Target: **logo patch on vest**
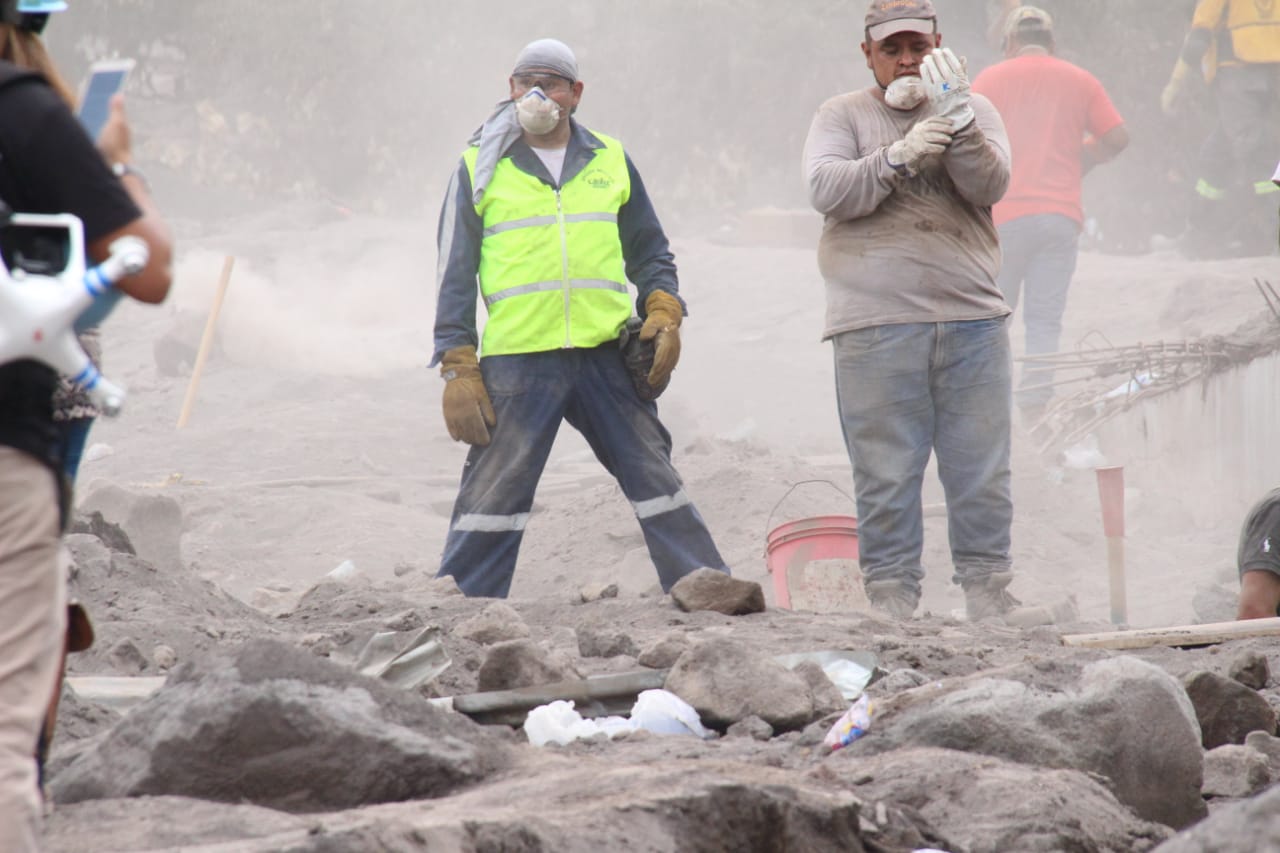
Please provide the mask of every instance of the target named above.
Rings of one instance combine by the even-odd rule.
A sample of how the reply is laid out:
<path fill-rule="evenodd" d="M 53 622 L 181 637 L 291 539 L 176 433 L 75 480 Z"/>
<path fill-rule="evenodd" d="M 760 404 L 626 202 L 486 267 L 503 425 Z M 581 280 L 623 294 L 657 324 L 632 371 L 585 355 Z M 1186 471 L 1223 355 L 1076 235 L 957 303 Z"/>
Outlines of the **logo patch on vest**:
<path fill-rule="evenodd" d="M 614 183 L 613 178 L 607 173 L 600 169 L 593 169 L 585 174 L 583 177 L 584 182 L 594 189 L 601 190 L 606 190 L 612 187 Z"/>

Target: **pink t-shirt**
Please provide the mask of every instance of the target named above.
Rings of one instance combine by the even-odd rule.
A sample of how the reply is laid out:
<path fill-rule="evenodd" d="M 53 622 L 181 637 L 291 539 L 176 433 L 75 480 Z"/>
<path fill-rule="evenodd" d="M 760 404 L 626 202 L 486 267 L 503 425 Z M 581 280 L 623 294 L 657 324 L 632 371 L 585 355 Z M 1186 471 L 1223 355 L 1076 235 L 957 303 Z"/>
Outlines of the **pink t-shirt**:
<path fill-rule="evenodd" d="M 1090 73 L 1066 61 L 1047 55 L 1030 55 L 1010 59 L 985 69 L 974 82 L 973 89 L 989 98 L 1001 114 L 1007 128 L 1012 156 L 1012 179 L 1008 191 L 992 210 L 996 225 L 1027 215 L 1058 213 L 1082 223 L 1081 186 L 1083 174 L 1081 155 L 1087 133 L 1098 138 L 1124 122 L 1099 81 Z"/>

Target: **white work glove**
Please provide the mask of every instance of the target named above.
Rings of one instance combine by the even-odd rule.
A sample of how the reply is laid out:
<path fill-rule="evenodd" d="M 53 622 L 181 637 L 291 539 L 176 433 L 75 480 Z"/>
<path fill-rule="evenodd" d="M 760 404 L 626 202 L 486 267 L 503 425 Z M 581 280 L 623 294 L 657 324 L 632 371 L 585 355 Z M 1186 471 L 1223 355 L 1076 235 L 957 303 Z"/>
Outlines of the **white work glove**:
<path fill-rule="evenodd" d="M 952 129 L 957 131 L 965 127 L 974 120 L 975 115 L 971 105 L 970 87 L 965 60 L 958 58 L 948 47 L 933 50 L 921 63 L 921 77 L 924 82 L 928 98 L 934 108 L 935 114 L 949 119 L 952 123 Z"/>
<path fill-rule="evenodd" d="M 911 127 L 904 138 L 893 143 L 886 149 L 886 159 L 895 170 L 903 171 L 912 176 L 917 174 L 920 164 L 925 157 L 943 153 L 952 140 L 953 132 L 950 120 L 940 116 L 931 116 L 921 120 Z"/>

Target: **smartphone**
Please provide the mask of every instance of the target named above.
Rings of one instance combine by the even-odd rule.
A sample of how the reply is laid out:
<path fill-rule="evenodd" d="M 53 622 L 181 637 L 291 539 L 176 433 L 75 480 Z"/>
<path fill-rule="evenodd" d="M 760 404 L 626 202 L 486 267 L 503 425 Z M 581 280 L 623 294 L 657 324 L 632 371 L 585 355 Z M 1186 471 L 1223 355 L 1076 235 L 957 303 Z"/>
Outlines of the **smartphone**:
<path fill-rule="evenodd" d="M 122 89 L 135 64 L 134 59 L 108 59 L 95 62 L 90 68 L 89 73 L 81 88 L 79 103 L 78 117 L 91 139 L 96 141 L 109 116 L 109 104 L 112 96 Z"/>

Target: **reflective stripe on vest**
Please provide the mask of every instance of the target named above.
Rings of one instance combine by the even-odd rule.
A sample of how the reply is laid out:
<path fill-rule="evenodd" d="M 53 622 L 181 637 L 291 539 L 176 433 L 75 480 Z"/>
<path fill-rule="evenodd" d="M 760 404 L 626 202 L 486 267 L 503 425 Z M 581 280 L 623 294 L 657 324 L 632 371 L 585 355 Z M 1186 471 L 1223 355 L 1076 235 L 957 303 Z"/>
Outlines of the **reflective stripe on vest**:
<path fill-rule="evenodd" d="M 1219 201 L 1223 200 L 1226 196 L 1225 191 L 1214 186 L 1205 179 L 1201 178 L 1197 182 L 1195 189 L 1198 195 L 1208 200 Z"/>
<path fill-rule="evenodd" d="M 479 270 L 480 291 L 488 312 L 481 345 L 483 356 L 535 352 L 567 347 L 593 347 L 615 339 L 632 311 L 617 224 L 618 209 L 629 200 L 630 182 L 623 149 L 617 140 L 592 132 L 603 144 L 579 173 L 558 190 L 516 167 L 509 156 L 499 161 L 481 202 L 475 207 L 483 225 Z M 463 157 L 473 178 L 478 149 L 470 148 Z"/>

